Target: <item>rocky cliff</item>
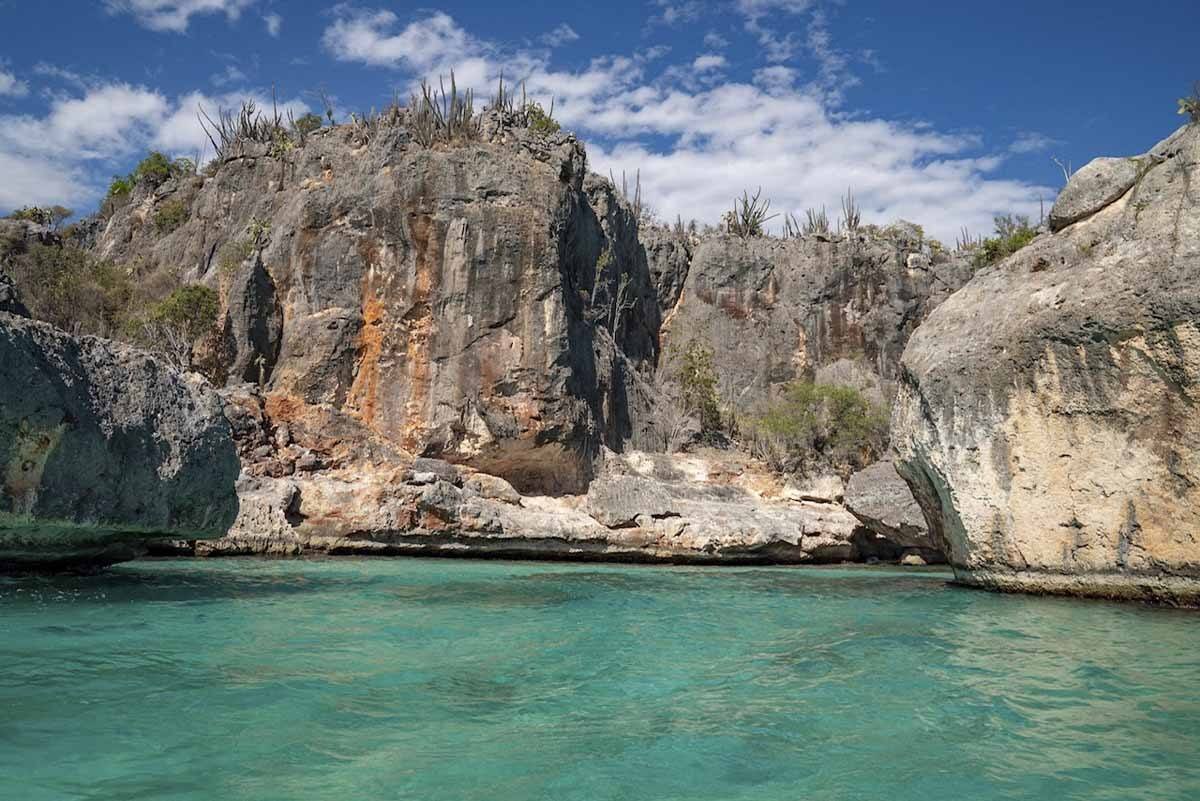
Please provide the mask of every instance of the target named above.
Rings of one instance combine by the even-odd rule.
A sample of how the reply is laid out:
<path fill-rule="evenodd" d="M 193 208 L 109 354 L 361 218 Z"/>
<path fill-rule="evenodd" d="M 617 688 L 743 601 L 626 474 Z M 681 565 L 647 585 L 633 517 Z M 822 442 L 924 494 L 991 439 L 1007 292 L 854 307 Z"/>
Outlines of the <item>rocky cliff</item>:
<path fill-rule="evenodd" d="M 217 395 L 199 379 L 185 379 L 146 354 L 95 338 L 75 339 L 49 326 L 0 312 L 0 569 L 92 567 L 134 556 L 148 538 L 167 536 L 198 538 L 224 535 L 239 510 L 235 487 L 239 466 Z"/>
<path fill-rule="evenodd" d="M 583 146 L 568 133 L 538 131 L 490 115 L 478 140 L 422 144 L 411 137 L 403 110 L 392 119 L 321 130 L 290 147 L 244 143 L 201 175 L 174 175 L 114 211 L 94 240 L 94 255 L 133 266 L 146 284 L 205 283 L 221 295 L 220 337 L 210 347 L 244 466 L 241 515 L 229 538 L 191 547 L 202 553 L 327 551 L 549 554 L 630 559 L 827 561 L 884 554 L 863 535 L 863 525 L 835 499 L 791 494 L 750 459 L 711 457 L 693 471 L 671 472 L 659 458 L 628 453 L 658 446 L 659 399 L 654 382 L 672 352 L 696 337 L 713 349 L 726 403 L 750 414 L 779 387 L 798 377 L 853 384 L 884 400 L 891 396 L 899 354 L 915 326 L 968 275 L 964 261 L 941 254 L 911 225 L 785 240 L 641 227 L 633 209 L 608 181 L 587 172 Z M 617 521 L 605 507 L 613 503 L 630 513 Z"/>
<path fill-rule="evenodd" d="M 688 244 L 687 265 L 681 284 L 664 311 L 663 342 L 668 350 L 696 337 L 713 349 L 725 401 L 748 411 L 754 410 L 778 387 L 800 377 L 851 385 L 867 391 L 881 401 L 892 397 L 900 356 L 909 337 L 930 311 L 967 281 L 971 273 L 970 261 L 930 246 L 915 226 L 901 224 L 887 228 L 785 239 L 766 237 L 742 238 L 719 233 Z M 650 261 L 662 287 L 673 288 L 680 270 L 670 268 L 677 255 L 654 243 L 647 249 L 658 258 Z M 667 265 L 655 270 L 656 261 Z"/>
<path fill-rule="evenodd" d="M 404 450 L 492 471 L 528 491 L 582 491 L 601 446 L 619 447 L 630 431 L 636 374 L 657 359 L 658 308 L 633 217 L 607 183 L 586 176 L 584 148 L 571 136 L 502 127 L 484 141 L 428 147 L 416 144 L 403 125 L 381 125 L 369 130 L 344 125 L 312 134 L 303 146 L 281 153 L 250 144 L 211 175 L 174 179 L 125 207 L 110 220 L 97 245 L 99 255 L 125 262 L 138 259 L 150 273 L 180 268 L 179 278 L 220 287 L 228 309 L 224 361 L 230 382 L 253 381 L 300 404 L 328 404 Z M 183 204 L 187 220 L 165 236 L 151 222 L 166 204 Z"/>
<path fill-rule="evenodd" d="M 959 580 L 991 588 L 1196 602 L 1200 595 L 1200 356 L 1200 126 L 1191 125 L 1137 158 L 1099 160 L 1075 174 L 1049 218 L 1054 230 L 996 267 L 983 272 L 935 310 L 912 338 L 904 354 L 893 428 L 901 470 L 920 502 L 931 528 L 944 540 Z"/>

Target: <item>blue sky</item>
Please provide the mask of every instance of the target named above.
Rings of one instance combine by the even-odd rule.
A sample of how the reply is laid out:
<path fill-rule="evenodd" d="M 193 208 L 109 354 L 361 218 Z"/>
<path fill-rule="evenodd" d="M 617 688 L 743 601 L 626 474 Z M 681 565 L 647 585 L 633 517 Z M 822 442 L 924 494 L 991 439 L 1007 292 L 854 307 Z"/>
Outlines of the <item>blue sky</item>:
<path fill-rule="evenodd" d="M 951 242 L 961 226 L 983 233 L 996 212 L 1038 212 L 1040 199 L 1050 202 L 1064 179 L 1052 156 L 1080 167 L 1094 156 L 1142 153 L 1180 124 L 1174 103 L 1200 76 L 1200 2 L 1095 3 L 1012 0 L 1004 5 L 955 2 L 902 3 L 885 0 L 619 0 L 607 3 L 304 3 L 279 0 L 0 0 L 0 212 L 28 203 L 62 203 L 81 210 L 94 209 L 111 175 L 128 170 L 150 147 L 190 155 L 204 145 L 194 108 L 235 104 L 245 97 L 268 98 L 272 84 L 288 105 L 316 108 L 315 89 L 329 90 L 341 115 L 385 104 L 395 91 L 405 98 L 417 78 L 455 72 L 487 97 L 498 72 L 527 79 L 532 94 L 556 101 L 557 117 L 587 140 L 593 167 L 602 173 L 641 170 L 646 197 L 661 215 L 714 222 L 742 189 L 762 187 L 780 212 L 836 205 L 846 187 L 853 186 L 870 222 L 913 219 Z"/>

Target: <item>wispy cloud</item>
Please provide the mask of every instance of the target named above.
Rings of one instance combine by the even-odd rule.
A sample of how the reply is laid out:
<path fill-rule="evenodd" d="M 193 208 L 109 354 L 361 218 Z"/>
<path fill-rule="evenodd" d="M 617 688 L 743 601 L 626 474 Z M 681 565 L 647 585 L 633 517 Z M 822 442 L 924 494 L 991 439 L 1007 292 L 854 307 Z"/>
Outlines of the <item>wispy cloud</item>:
<path fill-rule="evenodd" d="M 659 10 L 649 20 L 649 25 L 663 25 L 670 26 L 695 22 L 706 12 L 706 4 L 701 0 L 655 0 L 654 4 Z"/>
<path fill-rule="evenodd" d="M 712 52 L 682 63 L 658 65 L 649 53 L 600 57 L 581 70 L 561 71 L 551 67 L 548 52 L 511 51 L 466 32 L 449 15 L 438 13 L 405 25 L 391 12 L 354 11 L 337 16 L 325 33 L 324 46 L 339 59 L 400 70 L 413 79 L 454 69 L 461 83 L 485 92 L 501 70 L 512 79 L 525 80 L 533 97 L 555 98 L 556 117 L 588 138 L 591 158 L 600 173 L 640 170 L 647 197 L 664 217 L 685 216 L 715 223 L 743 188 L 761 186 L 778 209 L 800 213 L 809 205 L 835 207 L 848 185 L 853 187 L 869 218 L 884 223 L 901 217 L 922 223 L 937 236 L 950 239 L 963 225 L 987 231 L 995 213 L 1036 211 L 1039 196 L 1053 197 L 1050 189 L 994 176 L 1004 154 L 980 153 L 977 139 L 890 120 L 851 116 L 840 111 L 838 92 L 858 79 L 848 74 L 848 57 L 835 47 L 820 16 L 802 44 L 818 63 L 818 80 L 801 83 L 801 70 L 783 64 L 765 65 L 750 83 L 722 78 L 722 57 Z M 745 0 L 748 17 L 760 18 L 770 11 L 813 12 L 811 3 L 781 0 Z M 697 74 L 718 78 L 698 81 Z"/>
<path fill-rule="evenodd" d="M 104 0 L 104 5 L 111 14 L 130 14 L 141 25 L 153 31 L 185 33 L 193 16 L 212 14 L 223 14 L 231 21 L 237 20 L 242 12 L 254 4 L 257 0 Z"/>
<path fill-rule="evenodd" d="M 1062 144 L 1061 141 L 1037 132 L 1021 132 L 1009 148 L 1010 153 L 1021 155 L 1047 151 L 1052 147 Z"/>
<path fill-rule="evenodd" d="M 264 15 L 263 20 L 267 31 L 270 36 L 276 38 L 280 36 L 283 21 L 283 17 L 280 14 L 272 12 Z"/>
<path fill-rule="evenodd" d="M 246 74 L 236 66 L 231 64 L 226 66 L 224 70 L 210 76 L 210 80 L 213 85 L 219 87 L 237 83 L 244 83 L 247 79 Z"/>
<path fill-rule="evenodd" d="M 13 74 L 4 70 L 0 69 L 0 97 L 25 97 L 29 92 L 28 84 L 24 81 L 20 80 Z"/>
<path fill-rule="evenodd" d="M 578 41 L 582 37 L 568 24 L 562 23 L 549 32 L 540 36 L 540 41 L 545 45 L 551 47 L 558 47 Z"/>

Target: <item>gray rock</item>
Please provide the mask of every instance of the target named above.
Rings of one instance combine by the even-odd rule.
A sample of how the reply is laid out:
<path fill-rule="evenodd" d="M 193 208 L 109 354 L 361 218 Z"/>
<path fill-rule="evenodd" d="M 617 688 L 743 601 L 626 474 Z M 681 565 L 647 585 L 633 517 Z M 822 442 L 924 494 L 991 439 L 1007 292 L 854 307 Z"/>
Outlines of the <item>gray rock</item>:
<path fill-rule="evenodd" d="M 283 325 L 283 312 L 276 295 L 274 283 L 259 257 L 243 265 L 234 278 L 228 292 L 224 336 L 232 357 L 228 372 L 232 383 L 250 382 L 265 385 L 270 379 L 279 355 Z"/>
<path fill-rule="evenodd" d="M 770 397 L 774 388 L 800 377 L 851 383 L 880 401 L 892 394 L 900 356 L 908 338 L 925 316 L 971 276 L 969 260 L 926 253 L 918 266 L 909 267 L 907 257 L 924 246 L 915 242 L 915 233 L 905 231 L 900 240 L 885 235 L 864 233 L 826 240 L 758 238 L 744 239 L 722 234 L 707 236 L 695 243 L 682 295 L 664 321 L 663 341 L 666 353 L 679 350 L 695 337 L 714 350 L 714 364 L 724 385 L 738 389 L 731 399 L 744 414 L 753 412 Z M 651 267 L 655 273 L 671 274 L 677 269 L 670 264 Z M 651 253 L 675 259 L 674 253 L 657 246 Z"/>
<path fill-rule="evenodd" d="M 838 475 L 819 475 L 790 481 L 784 488 L 782 496 L 789 500 L 808 501 L 820 503 L 841 503 L 847 486 Z"/>
<path fill-rule="evenodd" d="M 1125 158 L 1097 158 L 1075 173 L 1057 199 L 1049 215 L 1050 229 L 1056 232 L 1105 208 L 1132 188 L 1139 177 L 1143 168 L 1140 160 Z"/>
<path fill-rule="evenodd" d="M 661 483 L 655 480 L 638 476 L 612 476 L 595 479 L 589 488 L 586 501 L 586 509 L 589 515 L 602 525 L 611 528 L 622 528 L 634 525 L 638 517 L 662 518 L 673 514 L 673 502 Z"/>
<path fill-rule="evenodd" d="M 898 464 L 961 581 L 993 588 L 1192 603 L 1200 601 L 1200 419 L 1193 411 L 1200 402 L 1200 204 L 1200 126 L 1189 126 L 1157 149 L 1154 162 L 1131 190 L 1087 219 L 1038 240 L 996 267 L 983 272 L 933 312 L 907 345 L 892 427 Z"/>
<path fill-rule="evenodd" d="M 238 458 L 217 395 L 198 379 L 184 378 L 157 360 L 132 349 L 95 338 L 75 339 L 47 325 L 0 313 L 0 546 L 0 567 L 90 567 L 133 557 L 148 538 L 197 539 L 223 536 L 237 515 Z"/>
<path fill-rule="evenodd" d="M 30 317 L 29 313 L 26 307 L 21 303 L 17 288 L 10 277 L 5 272 L 0 266 L 0 313 L 6 313 L 21 317 Z"/>
<path fill-rule="evenodd" d="M 907 484 L 896 471 L 895 466 L 890 460 L 883 460 L 855 474 L 849 480 L 845 495 L 845 505 L 871 532 L 900 548 L 922 548 L 936 551 L 942 549 L 931 538 L 921 510 Z"/>
<path fill-rule="evenodd" d="M 474 493 L 483 499 L 495 500 L 510 504 L 517 505 L 521 504 L 521 496 L 508 482 L 501 478 L 484 474 L 474 474 L 464 484 L 464 489 Z"/>

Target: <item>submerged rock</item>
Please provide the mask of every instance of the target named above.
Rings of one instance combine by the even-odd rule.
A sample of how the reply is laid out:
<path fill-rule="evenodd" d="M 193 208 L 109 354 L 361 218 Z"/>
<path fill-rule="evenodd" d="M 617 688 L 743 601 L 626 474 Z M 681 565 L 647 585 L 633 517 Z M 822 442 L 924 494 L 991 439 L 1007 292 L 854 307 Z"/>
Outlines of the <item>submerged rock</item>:
<path fill-rule="evenodd" d="M 159 361 L 132 349 L 92 337 L 75 339 L 50 326 L 0 312 L 0 568 L 88 568 L 136 556 L 146 539 L 157 537 L 198 538 L 223 536 L 237 514 L 238 459 L 217 396 L 201 382 L 180 376 Z"/>
<path fill-rule="evenodd" d="M 1091 187 L 1094 177 L 1113 171 L 1110 163 L 1082 169 L 1056 208 L 1055 219 L 1076 222 L 1041 238 L 998 266 L 982 273 L 938 308 L 913 336 L 905 353 L 893 424 L 899 470 L 909 483 L 935 536 L 944 542 L 959 580 L 991 588 L 1193 603 L 1200 600 L 1200 336 L 1200 152 L 1200 125 L 1185 127 L 1139 160 L 1134 182 L 1126 165 L 1101 190 Z"/>

